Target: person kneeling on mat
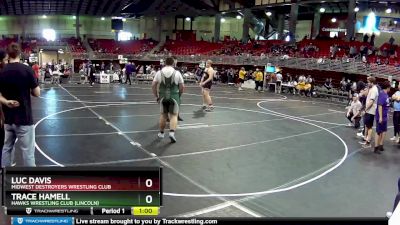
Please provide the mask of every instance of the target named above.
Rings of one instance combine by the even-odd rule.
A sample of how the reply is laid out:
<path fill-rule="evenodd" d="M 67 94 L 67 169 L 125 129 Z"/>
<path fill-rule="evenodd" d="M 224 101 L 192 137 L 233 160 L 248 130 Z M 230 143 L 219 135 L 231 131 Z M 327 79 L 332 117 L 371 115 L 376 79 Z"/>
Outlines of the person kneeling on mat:
<path fill-rule="evenodd" d="M 346 115 L 347 119 L 351 122 L 347 125 L 350 127 L 355 126 L 353 127 L 357 129 L 360 127 L 361 113 L 362 105 L 360 101 L 359 102 L 358 94 L 353 94 L 351 105 L 348 108 Z"/>
<path fill-rule="evenodd" d="M 161 70 L 157 72 L 154 78 L 152 86 L 153 93 L 156 98 L 158 103 L 160 103 L 160 131 L 158 134 L 158 138 L 164 138 L 164 132 L 166 125 L 168 117 L 170 121 L 170 131 L 169 136 L 172 143 L 176 143 L 175 132 L 177 127 L 179 110 L 180 98 L 183 92 L 184 88 L 184 81 L 181 73 L 173 68 L 174 62 L 173 58 L 170 57 L 165 60 L 165 67 Z"/>

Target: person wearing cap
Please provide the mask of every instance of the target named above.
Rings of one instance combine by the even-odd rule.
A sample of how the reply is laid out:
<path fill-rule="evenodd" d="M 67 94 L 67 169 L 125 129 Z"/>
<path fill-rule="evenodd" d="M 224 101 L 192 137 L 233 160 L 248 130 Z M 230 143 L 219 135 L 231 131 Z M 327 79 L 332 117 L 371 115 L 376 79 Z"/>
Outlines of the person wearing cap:
<path fill-rule="evenodd" d="M 353 127 L 357 129 L 360 127 L 361 113 L 362 105 L 360 101 L 359 100 L 358 94 L 353 94 L 351 105 L 348 108 L 346 115 L 347 119 L 351 122 L 347 125 L 350 127 Z"/>
<path fill-rule="evenodd" d="M 375 144 L 374 153 L 378 154 L 382 151 L 384 151 L 383 144 L 384 139 L 387 131 L 387 126 L 388 116 L 390 105 L 390 99 L 388 96 L 391 86 L 389 81 L 387 81 L 380 85 L 381 89 L 377 102 L 377 107 L 375 117 L 376 123 L 376 127 Z"/>

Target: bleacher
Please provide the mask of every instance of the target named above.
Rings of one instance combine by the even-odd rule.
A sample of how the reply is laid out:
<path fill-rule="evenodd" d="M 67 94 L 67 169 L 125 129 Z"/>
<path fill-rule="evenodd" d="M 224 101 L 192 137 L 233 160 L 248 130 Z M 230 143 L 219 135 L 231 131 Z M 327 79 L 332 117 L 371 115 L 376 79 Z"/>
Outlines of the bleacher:
<path fill-rule="evenodd" d="M 273 46 L 286 44 L 285 43 L 285 42 L 281 40 L 264 40 L 260 41 L 255 41 L 248 43 L 243 44 L 239 41 L 227 41 L 221 42 L 222 46 L 221 48 L 214 51 L 213 50 L 213 54 L 220 55 L 237 55 L 246 53 L 250 54 L 254 56 L 258 56 L 262 54 L 263 53 L 270 53 Z"/>
<path fill-rule="evenodd" d="M 5 39 L 1 39 L 0 42 L 0 48 L 6 48 L 9 44 L 13 42 L 17 42 L 17 39 L 13 38 L 3 38 Z"/>
<path fill-rule="evenodd" d="M 89 43 L 94 52 L 98 53 L 113 54 L 138 54 L 142 52 L 147 52 L 153 49 L 157 44 L 158 43 L 152 40 L 138 40 L 120 41 L 116 41 L 112 39 L 89 39 Z"/>
<path fill-rule="evenodd" d="M 163 47 L 160 49 L 164 50 L 164 49 L 171 53 L 175 55 L 189 55 L 204 54 L 204 55 L 212 53 L 213 51 L 221 49 L 224 45 L 221 43 L 214 43 L 203 41 L 178 41 L 170 40 L 172 41 L 167 41 Z"/>
<path fill-rule="evenodd" d="M 66 39 L 63 39 L 68 45 L 71 52 L 74 53 L 82 54 L 87 52 L 85 47 L 84 47 L 82 43 L 79 39 L 75 38 L 70 38 Z"/>

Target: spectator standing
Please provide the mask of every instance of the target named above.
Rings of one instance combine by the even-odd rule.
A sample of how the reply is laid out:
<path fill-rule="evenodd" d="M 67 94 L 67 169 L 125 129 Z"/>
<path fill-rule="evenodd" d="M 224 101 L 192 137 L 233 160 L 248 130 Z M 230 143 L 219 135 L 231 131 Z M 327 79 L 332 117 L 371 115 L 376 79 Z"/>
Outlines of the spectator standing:
<path fill-rule="evenodd" d="M 89 62 L 88 65 L 88 69 L 87 69 L 89 80 L 90 85 L 92 88 L 95 82 L 95 77 L 94 72 L 95 74 L 95 69 L 91 62 Z"/>
<path fill-rule="evenodd" d="M 100 69 L 101 71 L 105 71 L 106 69 L 106 67 L 104 61 L 101 63 Z"/>
<path fill-rule="evenodd" d="M 368 43 L 369 36 L 366 34 L 363 36 L 363 41 L 364 43 Z"/>
<path fill-rule="evenodd" d="M 370 148 L 371 146 L 370 141 L 371 143 L 372 135 L 372 128 L 373 126 L 376 113 L 378 97 L 379 97 L 379 93 L 378 88 L 376 84 L 376 79 L 373 77 L 368 77 L 367 80 L 369 89 L 366 101 L 365 113 L 364 118 L 364 124 L 366 129 L 365 134 L 366 134 L 363 142 L 360 142 L 363 148 Z"/>
<path fill-rule="evenodd" d="M 199 83 L 202 77 L 203 71 L 203 69 L 199 66 L 197 66 L 195 73 L 196 77 L 196 79 Z"/>
<path fill-rule="evenodd" d="M 242 87 L 243 82 L 244 84 L 246 73 L 248 72 L 246 72 L 244 67 L 242 67 L 239 72 L 239 79 L 238 84 L 239 88 L 238 89 L 239 91 L 243 90 Z"/>
<path fill-rule="evenodd" d="M 228 85 L 233 85 L 234 83 L 234 72 L 233 68 L 230 68 L 227 73 L 228 79 Z"/>
<path fill-rule="evenodd" d="M 389 40 L 389 44 L 392 46 L 394 44 L 395 40 L 392 35 L 391 38 Z"/>
<path fill-rule="evenodd" d="M 355 81 L 353 84 L 350 79 L 347 79 L 346 85 L 344 91 L 347 92 L 348 96 L 348 101 L 347 105 L 350 105 L 351 102 L 354 94 L 355 94 L 356 85 Z"/>
<path fill-rule="evenodd" d="M 398 89 L 392 97 L 394 110 L 393 117 L 394 135 L 390 140 L 393 141 L 399 142 L 400 128 L 400 84 L 399 82 Z"/>
<path fill-rule="evenodd" d="M 279 72 L 277 72 L 276 75 L 276 81 L 277 93 L 281 93 L 282 82 L 283 78 L 282 74 Z"/>
<path fill-rule="evenodd" d="M 255 86 L 256 84 L 255 89 L 257 91 L 262 91 L 263 87 L 264 76 L 263 72 L 258 69 L 260 68 L 257 68 L 255 74 Z"/>
<path fill-rule="evenodd" d="M 374 47 L 375 35 L 374 33 L 373 33 L 370 39 L 370 43 L 371 47 Z"/>
<path fill-rule="evenodd" d="M 343 77 L 340 83 L 340 89 L 343 91 L 347 90 L 346 89 L 347 83 L 345 77 Z"/>
<path fill-rule="evenodd" d="M 364 117 L 365 115 L 366 102 L 367 96 L 369 92 L 369 87 L 362 81 L 358 81 L 356 84 L 356 93 L 358 93 L 358 96 L 360 101 L 362 105 L 361 116 Z M 362 121 L 363 123 L 362 129 L 360 131 L 362 132 L 357 133 L 357 136 L 361 138 L 365 138 L 365 130 L 366 132 L 364 121 Z"/>
<path fill-rule="evenodd" d="M 31 95 L 38 98 L 40 95 L 40 89 L 33 70 L 29 67 L 20 63 L 20 56 L 21 52 L 20 47 L 15 43 L 13 43 L 8 46 L 7 51 L 9 58 L 9 63 L 3 69 L 0 74 L 0 93 L 6 99 L 17 99 L 13 103 L 11 108 L 4 107 L 5 123 L 5 138 L 2 159 L 2 166 L 5 167 L 11 166 L 11 156 L 17 139 L 19 143 L 19 149 L 22 153 L 23 161 L 24 166 L 36 167 L 35 158 L 35 132 L 31 104 Z M 11 103 L 6 101 L 7 104 Z"/>
<path fill-rule="evenodd" d="M 131 84 L 131 75 L 133 71 L 133 67 L 131 62 L 128 62 L 125 67 L 125 71 L 126 79 L 125 84 L 127 84 L 129 80 L 129 84 L 130 86 Z"/>
<path fill-rule="evenodd" d="M 387 131 L 387 126 L 388 116 L 390 105 L 390 99 L 388 95 L 389 90 L 390 92 L 390 86 L 391 88 L 390 82 L 386 81 L 381 85 L 381 91 L 380 91 L 377 103 L 376 116 L 375 115 L 376 123 L 376 127 L 375 144 L 374 153 L 378 154 L 382 151 L 384 151 L 383 144 L 384 139 Z"/>
<path fill-rule="evenodd" d="M 330 50 L 331 52 L 331 59 L 337 58 L 336 57 L 336 55 L 338 51 L 338 46 L 335 44 L 333 47 L 332 45 Z"/>
<path fill-rule="evenodd" d="M 355 46 L 351 46 L 350 51 L 349 49 L 350 58 L 352 58 L 356 56 L 357 54 L 357 50 Z"/>
<path fill-rule="evenodd" d="M 32 66 L 33 72 L 34 70 L 35 77 L 37 80 L 37 82 L 39 82 L 40 74 L 40 68 L 37 62 L 34 62 L 34 65 Z"/>

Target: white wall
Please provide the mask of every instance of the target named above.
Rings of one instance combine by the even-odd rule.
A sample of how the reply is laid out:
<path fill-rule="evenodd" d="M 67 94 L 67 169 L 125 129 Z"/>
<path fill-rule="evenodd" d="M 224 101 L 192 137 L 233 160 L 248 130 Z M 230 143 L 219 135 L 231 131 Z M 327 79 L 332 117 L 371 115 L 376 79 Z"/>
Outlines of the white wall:
<path fill-rule="evenodd" d="M 208 40 L 211 41 L 214 36 L 215 26 L 215 17 L 196 17 L 194 21 L 193 22 L 193 30 L 196 30 L 197 36 L 197 40 L 199 40 L 203 37 L 204 40 Z M 235 18 L 225 18 L 226 21 L 223 24 L 221 21 L 220 33 L 220 37 L 222 41 L 225 35 L 226 36 L 230 36 L 231 40 L 233 38 L 237 38 L 239 41 L 242 37 L 243 18 L 239 20 Z"/>
<path fill-rule="evenodd" d="M 166 36 L 169 36 L 170 39 L 173 39 L 173 31 L 175 27 L 175 18 L 173 17 L 163 17 L 161 21 L 162 31 L 162 36 L 161 34 L 162 40 L 163 41 L 165 41 Z"/>
<path fill-rule="evenodd" d="M 0 34 L 8 35 L 17 34 L 22 35 L 24 30 L 27 36 L 42 36 L 42 30 L 48 28 L 54 29 L 57 33 L 57 37 L 69 37 L 77 35 L 75 26 L 76 20 L 71 16 L 47 16 L 47 18 L 42 18 L 42 16 L 0 16 Z M 111 29 L 111 18 L 106 18 L 103 22 L 100 17 L 80 16 L 80 34 L 98 38 L 114 38 L 115 36 Z M 147 31 L 148 28 L 152 29 L 153 27 L 152 23 L 143 19 L 128 19 L 124 24 L 124 30 L 132 33 L 136 37 L 140 36 L 144 33 L 153 33 Z M 141 28 L 140 25 L 142 21 L 145 23 Z"/>
<path fill-rule="evenodd" d="M 70 37 L 76 35 L 75 20 L 72 16 L 49 16 L 45 19 L 40 16 L 0 16 L 0 34 L 10 35 L 13 34 L 22 34 L 25 29 L 26 35 L 37 36 L 42 36 L 41 31 L 46 28 L 51 28 L 56 30 L 58 37 Z M 85 35 L 90 38 L 106 38 L 111 39 L 115 38 L 115 34 L 111 30 L 111 18 L 106 18 L 103 22 L 100 17 L 80 16 L 80 22 L 81 26 L 80 31 L 81 35 Z M 143 38 L 145 33 L 147 38 L 152 38 L 157 39 L 160 25 L 155 19 L 155 17 L 143 17 L 139 19 L 128 19 L 124 24 L 124 31 L 131 32 L 133 36 Z M 197 31 L 197 40 L 203 39 L 211 41 L 214 36 L 215 22 L 215 17 L 211 16 L 204 16 L 200 17 L 196 17 L 193 22 L 193 30 Z M 220 36 L 222 40 L 224 36 L 228 36 L 241 40 L 243 31 L 243 19 L 238 20 L 234 17 L 226 17 L 226 22 L 221 23 Z M 161 19 L 161 36 L 164 40 L 166 35 L 173 39 L 174 38 L 173 31 L 175 28 L 175 18 L 172 16 L 163 16 Z M 311 33 L 311 21 L 299 21 L 297 25 L 297 35 L 301 38 L 305 35 Z M 190 29 L 190 23 L 185 21 L 185 28 Z M 249 33 L 252 38 L 254 38 L 254 32 L 250 28 Z M 178 24 L 178 28 L 181 29 L 182 23 Z"/>
<path fill-rule="evenodd" d="M 237 20 L 239 19 L 233 18 L 226 18 L 226 22 L 225 23 L 221 23 L 221 37 L 222 39 L 225 35 L 231 37 L 231 39 L 234 38 L 241 40 L 243 31 L 243 19 Z"/>
<path fill-rule="evenodd" d="M 300 20 L 302 21 L 298 21 L 296 25 L 296 40 L 302 40 L 305 35 L 311 36 L 312 22 L 312 20 Z"/>
<path fill-rule="evenodd" d="M 196 17 L 193 22 L 193 30 L 196 30 L 196 39 L 199 40 L 202 38 L 207 41 L 211 41 L 214 36 L 215 22 L 215 18 L 213 17 Z M 221 31 L 222 29 L 222 23 L 221 25 Z"/>

